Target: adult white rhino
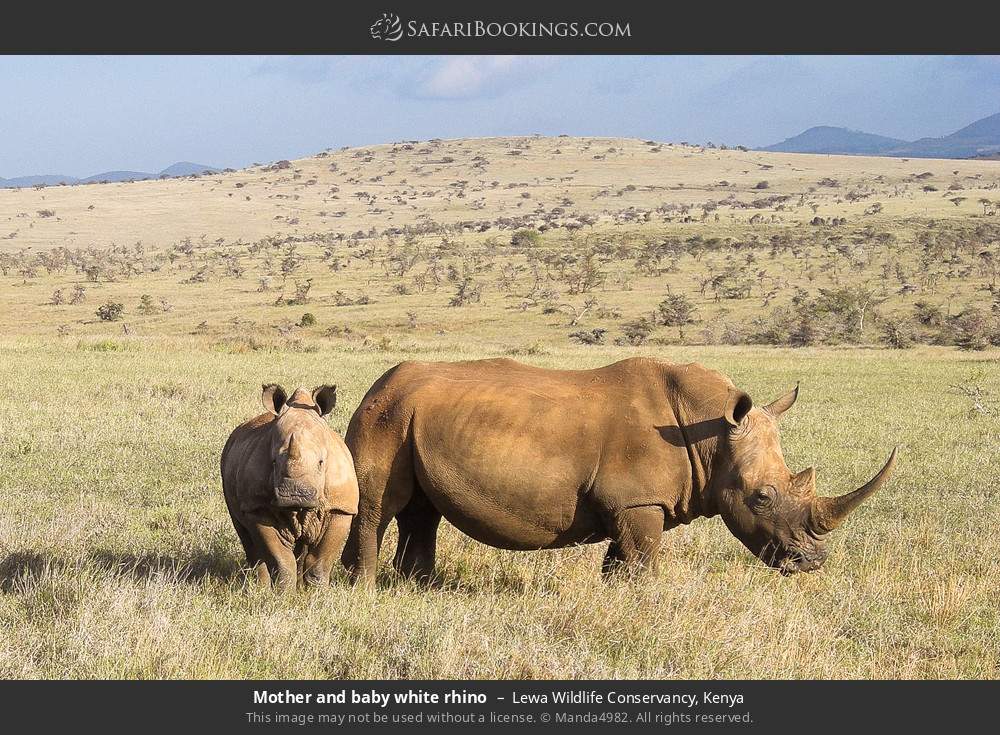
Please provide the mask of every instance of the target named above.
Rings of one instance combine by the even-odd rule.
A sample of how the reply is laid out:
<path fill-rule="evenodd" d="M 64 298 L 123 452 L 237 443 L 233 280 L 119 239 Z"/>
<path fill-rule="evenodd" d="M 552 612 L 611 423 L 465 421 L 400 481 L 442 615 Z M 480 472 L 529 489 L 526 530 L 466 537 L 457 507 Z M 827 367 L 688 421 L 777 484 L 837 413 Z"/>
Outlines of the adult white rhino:
<path fill-rule="evenodd" d="M 831 498 L 817 496 L 813 468 L 793 474 L 785 464 L 779 443 L 777 420 L 796 401 L 797 389 L 760 408 L 725 376 L 696 364 L 674 364 L 658 359 L 632 358 L 598 369 L 574 371 L 541 369 L 505 359 L 448 363 L 405 362 L 391 369 L 373 385 L 353 416 L 345 438 L 355 460 L 360 496 L 359 507 L 342 559 L 356 580 L 372 580 L 381 540 L 390 521 L 397 520 L 400 541 L 393 565 L 402 573 L 425 579 L 433 574 L 437 527 L 442 516 L 467 535 L 493 547 L 523 550 L 556 548 L 611 539 L 602 569 L 606 575 L 623 566 L 649 567 L 664 529 L 719 514 L 733 534 L 757 557 L 785 573 L 817 569 L 826 558 L 826 535 L 890 476 L 896 452 L 871 482 L 849 494 Z"/>

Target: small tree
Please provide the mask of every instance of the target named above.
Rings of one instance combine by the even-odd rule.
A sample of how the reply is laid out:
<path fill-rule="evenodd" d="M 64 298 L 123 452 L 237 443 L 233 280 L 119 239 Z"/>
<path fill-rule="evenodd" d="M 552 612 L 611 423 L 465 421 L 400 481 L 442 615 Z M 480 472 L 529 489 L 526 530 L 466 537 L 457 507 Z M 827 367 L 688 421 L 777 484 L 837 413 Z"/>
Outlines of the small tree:
<path fill-rule="evenodd" d="M 607 330 L 602 328 L 596 328 L 591 330 L 582 330 L 570 333 L 569 338 L 581 344 L 592 345 L 603 344 Z"/>
<path fill-rule="evenodd" d="M 943 321 L 943 314 L 941 306 L 936 304 L 921 300 L 914 304 L 914 318 L 921 324 L 925 326 L 940 326 Z"/>
<path fill-rule="evenodd" d="M 888 319 L 882 322 L 882 341 L 891 348 L 896 349 L 905 349 L 913 345 L 915 341 L 912 331 L 906 321 L 899 319 Z"/>
<path fill-rule="evenodd" d="M 458 283 L 456 293 L 449 299 L 449 306 L 454 307 L 460 307 L 473 302 L 478 303 L 481 299 L 483 286 L 474 282 L 471 278 L 467 277 Z"/>
<path fill-rule="evenodd" d="M 511 245 L 515 247 L 536 247 L 541 244 L 541 236 L 539 232 L 531 229 L 519 229 L 514 232 L 511 237 Z"/>
<path fill-rule="evenodd" d="M 657 305 L 655 316 L 659 324 L 671 327 L 675 326 L 679 328 L 679 335 L 682 340 L 684 326 L 695 322 L 696 307 L 684 294 L 671 294 Z"/>
<path fill-rule="evenodd" d="M 308 295 L 311 288 L 312 280 L 311 278 L 301 282 L 297 282 L 295 294 L 288 302 L 289 305 L 306 305 L 310 300 Z"/>
<path fill-rule="evenodd" d="M 815 344 L 820 340 L 821 336 L 815 315 L 806 311 L 802 311 L 799 315 L 798 320 L 789 333 L 787 339 L 790 345 L 796 347 L 805 347 Z"/>
<path fill-rule="evenodd" d="M 98 308 L 96 314 L 101 321 L 112 322 L 121 319 L 124 313 L 125 308 L 123 304 L 109 301 Z"/>
<path fill-rule="evenodd" d="M 991 321 L 990 317 L 987 313 L 976 307 L 969 307 L 953 318 L 952 323 L 955 334 L 955 344 L 962 349 L 971 350 L 984 350 L 992 344 L 1000 343 L 1000 332 Z"/>
<path fill-rule="evenodd" d="M 147 315 L 155 314 L 159 312 L 159 307 L 155 304 L 151 295 L 147 294 L 141 295 L 139 305 L 137 309 L 140 314 Z"/>
<path fill-rule="evenodd" d="M 623 325 L 622 329 L 624 341 L 628 344 L 636 346 L 644 344 L 655 329 L 655 325 L 652 320 L 647 317 L 641 317 Z"/>

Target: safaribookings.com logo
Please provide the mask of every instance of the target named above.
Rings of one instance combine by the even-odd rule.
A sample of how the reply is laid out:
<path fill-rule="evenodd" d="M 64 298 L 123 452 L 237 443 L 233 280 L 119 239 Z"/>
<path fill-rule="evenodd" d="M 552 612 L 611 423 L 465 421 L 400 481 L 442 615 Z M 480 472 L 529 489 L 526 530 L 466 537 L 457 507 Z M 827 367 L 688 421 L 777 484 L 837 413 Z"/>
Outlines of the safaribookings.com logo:
<path fill-rule="evenodd" d="M 488 22 L 479 20 L 442 22 L 410 20 L 404 25 L 399 16 L 394 13 L 384 13 L 370 28 L 371 38 L 394 43 L 404 36 L 408 38 L 538 38 L 612 38 L 631 37 L 630 23 L 621 21 L 534 21 Z"/>
<path fill-rule="evenodd" d="M 398 15 L 391 13 L 383 13 L 381 18 L 370 27 L 370 33 L 372 38 L 376 40 L 382 40 L 392 42 L 399 40 L 403 34 L 403 30 L 401 21 Z"/>

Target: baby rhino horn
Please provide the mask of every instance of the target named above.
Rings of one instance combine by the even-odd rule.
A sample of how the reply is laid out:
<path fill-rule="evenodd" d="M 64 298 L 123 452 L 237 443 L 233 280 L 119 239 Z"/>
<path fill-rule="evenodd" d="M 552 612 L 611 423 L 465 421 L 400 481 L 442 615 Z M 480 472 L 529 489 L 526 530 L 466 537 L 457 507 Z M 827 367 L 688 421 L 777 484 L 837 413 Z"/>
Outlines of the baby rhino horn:
<path fill-rule="evenodd" d="M 288 458 L 291 460 L 299 460 L 301 457 L 301 452 L 300 441 L 295 433 L 292 433 L 289 443 L 288 454 Z"/>

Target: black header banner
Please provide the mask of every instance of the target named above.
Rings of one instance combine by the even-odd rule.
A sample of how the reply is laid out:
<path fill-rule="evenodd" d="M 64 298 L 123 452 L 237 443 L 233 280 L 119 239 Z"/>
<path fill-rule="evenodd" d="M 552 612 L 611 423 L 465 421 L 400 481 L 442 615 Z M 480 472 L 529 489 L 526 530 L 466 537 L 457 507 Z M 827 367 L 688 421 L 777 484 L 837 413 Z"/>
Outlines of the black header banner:
<path fill-rule="evenodd" d="M 112 5 L 74 5 L 55 12 L 27 8 L 5 9 L 5 22 L 0 25 L 0 50 L 9 53 L 145 53 L 476 54 L 899 53 L 990 53 L 1000 51 L 1000 37 L 991 18 L 997 12 L 981 5 L 965 9 L 954 3 L 928 14 L 911 5 L 842 2 L 831 5 L 786 2 L 713 4 L 664 2 L 550 3 L 505 1 L 501 3 L 409 2 L 391 0 L 381 3 L 290 2 L 267 6 L 231 3 Z"/>

